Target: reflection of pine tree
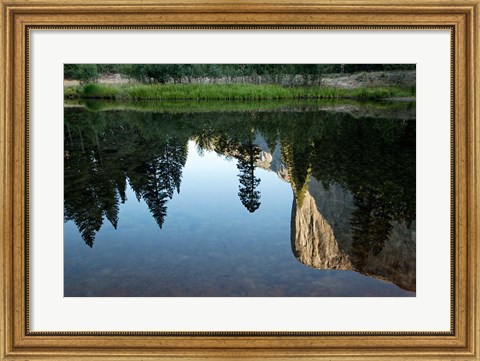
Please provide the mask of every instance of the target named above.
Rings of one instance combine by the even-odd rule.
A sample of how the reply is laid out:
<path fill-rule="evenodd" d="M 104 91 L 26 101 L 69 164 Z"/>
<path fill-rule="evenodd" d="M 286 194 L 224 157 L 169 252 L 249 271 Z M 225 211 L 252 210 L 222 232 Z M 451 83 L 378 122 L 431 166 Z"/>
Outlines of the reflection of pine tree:
<path fill-rule="evenodd" d="M 282 158 L 288 168 L 289 180 L 294 192 L 297 205 L 300 209 L 302 207 L 306 192 L 308 191 L 308 184 L 311 171 L 311 157 L 314 150 L 313 144 L 305 143 L 305 140 L 300 140 L 294 141 L 290 139 L 282 139 Z"/>
<path fill-rule="evenodd" d="M 182 174 L 182 170 L 185 164 L 187 155 L 187 148 L 185 143 L 176 139 L 170 139 L 157 145 L 147 161 L 144 161 L 137 165 L 129 175 L 132 188 L 135 192 L 138 199 L 143 198 L 160 228 L 162 228 L 167 212 L 167 200 L 172 199 L 175 189 L 179 194 Z"/>
<path fill-rule="evenodd" d="M 338 121 L 331 121 L 324 136 L 320 140 L 315 142 L 315 149 L 312 159 L 312 175 L 326 185 L 330 183 L 339 183 L 353 194 L 370 192 L 375 195 L 375 201 L 366 202 L 372 207 L 376 208 L 370 214 L 383 215 L 389 219 L 397 221 L 405 220 L 409 226 L 416 218 L 415 193 L 415 124 L 415 120 L 401 121 L 397 119 L 356 119 L 346 117 L 339 117 Z M 355 201 L 355 205 L 363 204 L 364 195 Z"/>
<path fill-rule="evenodd" d="M 87 177 L 78 178 L 74 180 L 67 176 L 67 169 L 73 164 L 65 162 L 66 175 L 65 180 L 65 210 L 64 216 L 66 221 L 71 220 L 75 223 L 78 228 L 83 239 L 88 246 L 92 247 L 94 242 L 96 232 L 101 228 L 103 221 L 103 212 L 102 205 L 95 186 L 99 184 L 90 184 L 90 186 L 85 186 L 86 182 L 91 174 L 87 173 Z M 76 169 L 82 169 L 88 172 L 89 168 L 82 167 L 88 164 L 80 159 L 77 159 L 76 165 L 81 167 Z"/>
<path fill-rule="evenodd" d="M 125 177 L 109 167 L 109 161 L 108 157 L 101 162 L 100 152 L 97 133 L 93 129 L 94 137 L 88 134 L 82 135 L 82 131 L 77 132 L 66 126 L 64 130 L 66 134 L 64 164 L 65 174 L 64 182 L 65 188 L 64 199 L 65 211 L 64 216 L 66 221 L 71 220 L 75 223 L 79 230 L 83 239 L 88 246 L 92 247 L 94 242 L 96 233 L 101 229 L 104 215 L 112 224 L 116 228 L 118 222 L 119 196 L 116 183 L 121 181 L 125 182 Z"/>
<path fill-rule="evenodd" d="M 256 190 L 256 189 L 260 182 L 260 178 L 256 178 L 254 173 L 255 169 L 255 163 L 259 158 L 259 154 L 261 150 L 250 141 L 247 143 L 240 143 L 237 150 L 238 151 L 237 156 L 238 162 L 237 167 L 240 172 L 239 176 L 240 184 L 238 194 L 242 203 L 247 209 L 251 213 L 258 209 L 261 203 L 259 202 L 260 196 L 260 192 Z"/>
<path fill-rule="evenodd" d="M 279 132 L 280 128 L 278 122 L 272 121 L 267 121 L 265 122 L 260 122 L 258 129 L 259 133 L 263 136 L 268 147 L 269 152 L 273 155 L 279 140 Z"/>
<path fill-rule="evenodd" d="M 357 260 L 357 266 L 360 270 L 364 267 L 370 252 L 377 256 L 381 251 L 390 235 L 392 228 L 392 217 L 385 208 L 379 193 L 372 190 L 359 190 L 354 197 L 354 202 L 357 207 L 353 212 L 351 221 L 353 234 L 353 243 L 352 241 L 353 252 Z"/>
<path fill-rule="evenodd" d="M 105 199 L 103 203 L 104 212 L 106 217 L 110 222 L 115 229 L 117 229 L 118 222 L 119 204 L 119 194 L 114 190 L 116 189 L 112 188 L 112 194 L 105 193 Z"/>
<path fill-rule="evenodd" d="M 96 232 L 98 232 L 102 226 L 103 220 L 101 209 L 98 207 L 91 209 L 85 209 L 81 212 L 77 213 L 74 220 L 80 232 L 83 239 L 88 246 L 92 248 L 95 238 Z M 95 212 L 95 214 L 91 213 Z"/>
<path fill-rule="evenodd" d="M 138 199 L 143 198 L 145 201 L 159 227 L 162 228 L 167 211 L 166 204 L 168 200 L 168 196 L 165 190 L 161 188 L 161 180 L 162 174 L 159 168 L 159 159 L 154 159 L 149 162 L 141 164 L 135 168 L 135 175 L 130 175 L 130 180 L 132 188 L 135 192 Z"/>
<path fill-rule="evenodd" d="M 65 192 L 64 193 L 65 221 L 73 220 L 87 245 L 93 246 L 96 234 L 102 226 L 104 218 L 108 219 L 115 229 L 118 225 L 119 204 L 125 202 L 127 178 L 138 197 L 143 198 L 160 228 L 166 216 L 168 200 L 172 198 L 175 190 L 179 192 L 183 166 L 185 165 L 187 153 L 187 136 L 181 133 L 177 136 L 166 137 L 170 132 L 164 128 L 154 136 L 151 133 L 153 123 L 146 118 L 145 124 L 131 122 L 135 117 L 126 116 L 124 124 L 121 120 L 123 113 L 92 113 L 70 108 L 65 114 L 64 138 L 65 142 L 64 169 Z M 167 121 L 161 126 L 170 126 L 173 122 Z"/>
<path fill-rule="evenodd" d="M 193 138 L 197 146 L 197 151 L 199 155 L 203 156 L 205 151 L 210 151 L 214 150 L 214 138 L 213 131 L 211 123 L 207 120 L 202 126 L 201 130 L 198 135 Z"/>

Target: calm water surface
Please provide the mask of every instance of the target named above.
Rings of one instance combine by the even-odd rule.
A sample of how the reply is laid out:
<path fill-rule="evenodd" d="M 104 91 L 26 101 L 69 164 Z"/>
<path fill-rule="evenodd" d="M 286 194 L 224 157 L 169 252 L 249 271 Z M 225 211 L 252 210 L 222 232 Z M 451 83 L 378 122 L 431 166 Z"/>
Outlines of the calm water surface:
<path fill-rule="evenodd" d="M 163 112 L 120 110 L 92 111 L 82 107 L 65 107 L 65 155 L 64 296 L 71 296 L 387 296 L 415 296 L 416 273 L 415 254 L 415 120 L 414 105 L 405 105 L 398 109 L 387 106 L 385 110 L 353 112 L 337 107 L 329 110 L 292 108 L 269 111 L 189 112 Z"/>

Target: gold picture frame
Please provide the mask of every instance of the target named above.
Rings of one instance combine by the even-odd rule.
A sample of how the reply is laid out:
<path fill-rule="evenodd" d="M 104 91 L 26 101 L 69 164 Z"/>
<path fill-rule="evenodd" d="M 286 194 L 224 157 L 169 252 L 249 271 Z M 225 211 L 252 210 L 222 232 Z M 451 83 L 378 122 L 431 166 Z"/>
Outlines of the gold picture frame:
<path fill-rule="evenodd" d="M 106 360 L 172 358 L 197 359 L 215 358 L 276 359 L 298 358 L 312 360 L 434 359 L 453 360 L 480 360 L 479 284 L 478 209 L 479 202 L 478 161 L 480 156 L 479 77 L 479 0 L 456 1 L 422 0 L 399 2 L 387 0 L 302 0 L 294 2 L 282 0 L 268 0 L 261 2 L 238 1 L 192 0 L 161 1 L 105 0 L 98 2 L 87 0 L 0 0 L 2 11 L 1 31 L 2 43 L 0 62 L 2 81 L 0 103 L 1 167 L 0 195 L 2 228 L 0 244 L 2 275 L 0 279 L 1 297 L 0 359 L 102 359 Z M 451 31 L 452 47 L 451 109 L 452 125 L 452 205 L 452 283 L 451 332 L 297 332 L 293 333 L 271 332 L 102 332 L 33 332 L 29 330 L 29 242 L 28 214 L 29 164 L 29 35 L 31 29 L 82 29 L 86 28 L 145 29 L 152 27 L 191 28 L 280 28 L 397 29 L 447 29 Z"/>

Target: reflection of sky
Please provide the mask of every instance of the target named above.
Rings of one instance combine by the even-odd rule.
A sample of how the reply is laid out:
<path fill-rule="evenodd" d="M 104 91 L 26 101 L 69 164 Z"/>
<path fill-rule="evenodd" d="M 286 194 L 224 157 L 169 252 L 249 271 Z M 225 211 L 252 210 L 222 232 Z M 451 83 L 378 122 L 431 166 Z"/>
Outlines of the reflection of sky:
<path fill-rule="evenodd" d="M 409 295 L 394 285 L 349 271 L 321 271 L 306 267 L 295 259 L 290 245 L 290 226 L 293 195 L 289 184 L 279 179 L 276 173 L 257 168 L 254 175 L 262 179 L 258 188 L 261 194 L 260 208 L 252 214 L 242 204 L 238 195 L 239 184 L 237 162 L 207 151 L 200 157 L 193 142 L 188 143 L 188 158 L 183 173 L 179 194 L 175 194 L 167 204 L 168 209 L 163 228 L 160 230 L 144 201 L 138 202 L 132 190 L 128 186 L 126 203 L 120 206 L 118 227 L 115 231 L 106 218 L 101 230 L 97 234 L 93 250 L 86 246 L 73 222 L 65 223 L 65 296 L 72 296 L 190 296 L 207 295 L 230 296 L 326 296 Z"/>
<path fill-rule="evenodd" d="M 242 204 L 238 195 L 239 185 L 237 163 L 235 159 L 226 161 L 224 156 L 220 156 L 213 152 L 204 152 L 203 156 L 199 155 L 193 142 L 189 142 L 189 149 L 188 158 L 183 174 L 180 194 L 169 203 L 169 210 L 165 224 L 165 228 L 171 219 L 174 223 L 173 218 L 179 219 L 190 218 L 190 223 L 192 217 L 200 222 L 207 222 L 209 230 L 215 229 L 217 224 L 221 224 L 224 232 L 246 231 L 245 224 L 256 230 L 260 227 L 264 226 L 278 216 L 278 209 L 286 210 L 284 217 L 289 217 L 293 194 L 288 183 L 279 180 L 277 174 L 257 167 L 254 174 L 262 180 L 257 189 L 261 192 L 260 208 L 251 214 Z M 282 222 L 284 230 L 290 225 Z"/>

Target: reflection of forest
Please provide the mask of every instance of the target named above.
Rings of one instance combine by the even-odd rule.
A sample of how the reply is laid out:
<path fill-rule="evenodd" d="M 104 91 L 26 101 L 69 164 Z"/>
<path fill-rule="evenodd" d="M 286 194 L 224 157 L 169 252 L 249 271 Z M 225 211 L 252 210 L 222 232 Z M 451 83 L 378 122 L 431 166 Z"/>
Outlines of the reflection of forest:
<path fill-rule="evenodd" d="M 262 150 L 272 152 L 279 147 L 281 164 L 288 172 L 288 178 L 295 195 L 296 207 L 301 208 L 309 198 L 309 179 L 319 180 L 321 187 L 328 190 L 331 185 L 339 186 L 353 196 L 353 207 L 350 217 L 352 257 L 356 260 L 356 268 L 361 269 L 369 254 L 379 254 L 392 232 L 394 225 L 402 223 L 409 227 L 415 219 L 415 120 L 355 118 L 347 114 L 331 112 L 263 112 L 185 113 L 169 114 L 124 111 L 90 112 L 80 108 L 65 108 L 65 201 L 65 219 L 74 221 L 86 243 L 91 247 L 105 217 L 116 228 L 118 221 L 119 203 L 124 202 L 127 180 L 138 198 L 145 201 L 160 228 L 166 219 L 168 202 L 180 188 L 182 172 L 187 156 L 187 144 L 189 140 L 195 140 L 199 152 L 214 151 L 220 155 L 236 159 L 239 172 L 239 199 L 248 211 L 253 212 L 260 207 L 260 194 L 257 189 L 260 179 L 255 176 L 255 169 Z"/>

